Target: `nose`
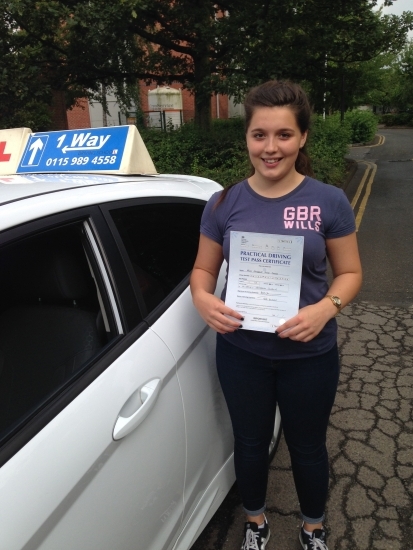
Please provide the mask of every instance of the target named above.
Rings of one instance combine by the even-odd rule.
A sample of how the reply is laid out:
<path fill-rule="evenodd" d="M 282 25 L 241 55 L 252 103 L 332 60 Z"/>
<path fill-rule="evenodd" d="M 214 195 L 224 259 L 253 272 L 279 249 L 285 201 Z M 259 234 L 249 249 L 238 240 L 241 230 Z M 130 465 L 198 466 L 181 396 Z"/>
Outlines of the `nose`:
<path fill-rule="evenodd" d="M 276 138 L 269 135 L 266 141 L 265 148 L 266 153 L 273 153 L 277 151 L 278 147 Z"/>

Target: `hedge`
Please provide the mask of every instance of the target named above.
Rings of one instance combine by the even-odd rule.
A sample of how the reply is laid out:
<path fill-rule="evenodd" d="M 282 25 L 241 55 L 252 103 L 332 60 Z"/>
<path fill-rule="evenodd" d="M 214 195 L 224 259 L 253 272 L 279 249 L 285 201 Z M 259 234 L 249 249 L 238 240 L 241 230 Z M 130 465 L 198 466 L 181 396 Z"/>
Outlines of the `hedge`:
<path fill-rule="evenodd" d="M 316 178 L 326 183 L 338 185 L 343 181 L 345 177 L 347 164 L 345 160 L 345 156 L 348 152 L 351 141 L 351 129 L 347 123 L 341 123 L 339 115 L 326 116 L 325 121 L 321 115 L 313 117 L 313 119 L 308 141 L 308 151 Z"/>
<path fill-rule="evenodd" d="M 351 133 L 351 143 L 367 143 L 372 141 L 377 131 L 378 123 L 378 118 L 371 111 L 359 110 L 352 110 L 345 113 L 345 122 L 350 125 Z"/>
<path fill-rule="evenodd" d="M 404 112 L 402 113 L 389 113 L 381 115 L 379 119 L 380 123 L 384 124 L 389 127 L 394 126 L 406 126 L 413 127 L 413 113 Z"/>
<path fill-rule="evenodd" d="M 244 128 L 244 121 L 241 117 L 227 120 L 222 119 L 214 120 L 210 132 L 203 132 L 195 127 L 192 123 L 188 123 L 175 130 L 166 132 L 151 129 L 147 130 L 139 130 L 158 171 L 162 173 L 173 173 L 203 176 L 214 180 L 225 186 L 244 178 L 250 173 L 249 162 L 245 143 Z"/>
<path fill-rule="evenodd" d="M 190 122 L 180 128 L 167 132 L 151 129 L 139 130 L 157 169 L 161 173 L 176 173 L 201 176 L 215 180 L 225 186 L 243 179 L 252 173 L 245 143 L 244 120 L 240 117 L 227 120 L 214 120 L 210 131 L 206 133 L 199 130 Z M 323 120 L 321 116 L 314 116 L 307 144 L 307 148 L 316 177 L 322 181 L 338 186 L 344 179 L 346 171 L 346 162 L 344 157 L 352 140 L 351 135 L 351 128 L 348 122 L 342 124 L 338 116 L 332 115 Z"/>

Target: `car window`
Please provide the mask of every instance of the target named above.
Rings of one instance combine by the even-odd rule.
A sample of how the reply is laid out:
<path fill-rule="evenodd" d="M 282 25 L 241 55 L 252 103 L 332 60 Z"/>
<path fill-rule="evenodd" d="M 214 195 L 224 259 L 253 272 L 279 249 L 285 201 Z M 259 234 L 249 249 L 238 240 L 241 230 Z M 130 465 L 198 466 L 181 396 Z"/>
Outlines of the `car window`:
<path fill-rule="evenodd" d="M 148 314 L 161 303 L 191 271 L 196 257 L 199 239 L 200 220 L 204 208 L 204 204 L 192 202 L 175 202 L 171 201 L 167 202 L 135 205 L 111 210 L 110 213 L 121 238 L 131 263 L 133 274 L 141 291 Z"/>
<path fill-rule="evenodd" d="M 85 231 L 84 222 L 77 222 L 22 239 L 0 248 L 0 286 L 2 293 L 0 304 L 0 441 L 5 442 L 52 399 L 85 371 L 99 353 L 117 334 L 112 317 Z"/>

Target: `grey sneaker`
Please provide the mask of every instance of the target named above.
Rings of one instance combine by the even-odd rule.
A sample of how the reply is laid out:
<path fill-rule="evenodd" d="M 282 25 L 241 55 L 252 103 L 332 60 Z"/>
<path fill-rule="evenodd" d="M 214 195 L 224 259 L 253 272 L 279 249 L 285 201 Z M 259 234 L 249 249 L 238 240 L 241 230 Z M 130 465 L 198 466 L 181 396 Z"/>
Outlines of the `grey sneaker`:
<path fill-rule="evenodd" d="M 240 550 L 265 550 L 266 545 L 270 537 L 270 531 L 268 523 L 265 517 L 265 526 L 260 529 L 256 523 L 252 522 L 246 522 L 244 529 L 244 539 Z"/>
<path fill-rule="evenodd" d="M 326 532 L 322 529 L 315 529 L 311 535 L 305 533 L 302 526 L 299 536 L 299 540 L 302 546 L 303 550 L 328 550 L 326 542 Z"/>

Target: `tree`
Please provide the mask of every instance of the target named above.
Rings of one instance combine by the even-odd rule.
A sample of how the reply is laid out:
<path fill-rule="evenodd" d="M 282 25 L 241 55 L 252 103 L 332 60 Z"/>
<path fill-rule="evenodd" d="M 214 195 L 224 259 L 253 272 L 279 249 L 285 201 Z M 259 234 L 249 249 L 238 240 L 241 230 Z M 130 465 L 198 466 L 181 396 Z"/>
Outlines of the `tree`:
<path fill-rule="evenodd" d="M 413 111 L 413 40 L 411 40 L 406 46 L 399 57 L 397 69 L 398 85 L 396 89 L 396 92 L 393 97 L 393 105 L 399 108 L 399 110 L 408 110 Z"/>
<path fill-rule="evenodd" d="M 195 94 L 195 124 L 206 128 L 210 120 L 210 101 L 212 93 L 227 93 L 239 99 L 250 86 L 271 78 L 289 78 L 306 83 L 318 111 L 327 97 L 333 107 L 341 85 L 350 65 L 368 60 L 382 52 L 400 48 L 412 23 L 411 15 L 383 17 L 380 12 L 373 12 L 376 0 L 338 0 L 333 10 L 330 0 L 174 0 L 120 0 L 112 4 L 106 0 L 0 0 L 3 11 L 4 48 L 11 64 L 21 68 L 14 71 L 14 95 L 20 102 L 29 97 L 32 86 L 40 96 L 57 91 L 65 94 L 68 107 L 81 97 L 101 98 L 102 87 L 113 88 L 122 105 L 127 106 L 133 98 L 137 79 L 162 83 L 179 82 Z M 4 71 L 0 82 L 0 94 L 6 95 L 10 74 Z M 0 59 L 0 70 L 7 63 Z"/>
<path fill-rule="evenodd" d="M 86 97 L 102 100 L 102 85 L 114 89 L 121 105 L 127 106 L 136 96 L 136 56 L 138 52 L 133 36 L 116 32 L 123 22 L 121 9 L 111 3 L 101 1 L 94 3 L 83 0 L 63 2 L 52 0 L 18 0 L 12 1 L 0 0 L 2 15 L 0 22 L 0 44 L 1 48 L 0 69 L 0 126 L 7 127 L 11 121 L 16 125 L 30 103 L 37 103 L 43 113 L 44 105 L 51 105 L 56 94 L 64 94 L 63 109 L 73 106 L 79 98 Z"/>
<path fill-rule="evenodd" d="M 392 53 L 385 53 L 377 56 L 369 61 L 353 64 L 348 70 L 347 77 L 348 85 L 354 90 L 349 108 L 365 104 L 372 105 L 374 109 L 379 106 L 384 114 L 388 111 L 395 106 L 394 99 L 398 92 L 399 88 L 399 82 L 398 69 L 400 54 Z"/>
<path fill-rule="evenodd" d="M 380 11 L 373 11 L 377 2 L 353 0 L 338 0 L 334 6 L 334 13 L 331 13 L 331 3 L 327 1 L 303 1 L 299 7 L 299 21 L 294 50 L 306 52 L 305 66 L 300 68 L 301 75 L 309 84 L 311 95 L 316 109 L 319 113 L 324 108 L 341 111 L 343 119 L 345 109 L 351 107 L 358 90 L 357 77 L 363 74 L 365 64 L 385 53 L 399 52 L 405 43 L 408 30 L 413 28 L 413 14 L 409 12 L 398 17 L 394 15 L 383 16 Z"/>
<path fill-rule="evenodd" d="M 35 118 L 41 126 L 50 123 L 46 108 L 51 99 L 50 88 L 43 78 L 39 65 L 35 61 L 39 55 L 39 49 L 25 42 L 26 36 L 13 26 L 13 22 L 5 12 L 3 16 L 2 25 L 0 29 L 0 127 L 20 126 L 27 125 L 26 120 Z M 42 121 L 37 120 L 39 110 L 42 114 Z"/>
<path fill-rule="evenodd" d="M 195 2 L 184 0 L 168 3 L 158 0 L 153 0 L 136 10 L 136 16 L 130 28 L 143 41 L 142 62 L 150 79 L 159 80 L 159 76 L 178 81 L 195 92 L 196 121 L 206 126 L 209 116 L 210 97 L 213 92 L 228 93 L 240 98 L 247 88 L 270 78 L 291 78 L 298 81 L 307 81 L 317 110 L 321 110 L 321 102 L 325 98 L 327 80 L 331 90 L 330 107 L 337 107 L 333 99 L 341 96 L 340 107 L 345 110 L 344 80 L 350 65 L 369 60 L 381 53 L 399 51 L 405 42 L 407 31 L 413 27 L 412 14 L 383 16 L 380 11 L 373 10 L 377 3 L 373 0 L 339 0 L 332 11 L 331 0 L 309 0 L 225 1 L 214 3 L 204 0 Z M 148 44 L 157 46 L 152 50 L 148 49 Z"/>

